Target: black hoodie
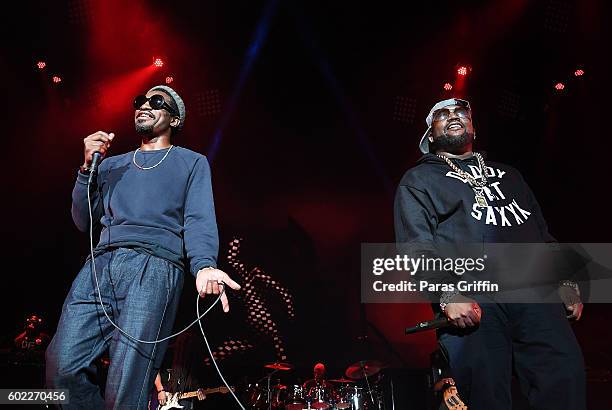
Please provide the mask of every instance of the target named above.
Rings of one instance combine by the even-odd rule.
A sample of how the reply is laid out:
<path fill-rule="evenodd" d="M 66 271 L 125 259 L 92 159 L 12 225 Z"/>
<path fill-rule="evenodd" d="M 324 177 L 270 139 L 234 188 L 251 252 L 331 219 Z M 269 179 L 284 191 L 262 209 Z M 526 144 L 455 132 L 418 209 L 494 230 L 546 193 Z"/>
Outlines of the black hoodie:
<path fill-rule="evenodd" d="M 427 251 L 438 246 L 456 245 L 462 243 L 500 242 L 529 243 L 554 242 L 554 238 L 549 234 L 547 226 L 536 198 L 520 173 L 514 168 L 503 164 L 486 161 L 488 184 L 486 190 L 487 207 L 482 208 L 475 205 L 475 194 L 468 182 L 451 169 L 445 161 L 432 154 L 427 154 L 420 158 L 415 167 L 408 170 L 403 177 L 397 189 L 394 208 L 396 242 L 422 244 Z M 476 158 L 472 157 L 464 160 L 451 159 L 457 166 L 476 178 L 480 178 L 480 170 Z M 436 281 L 444 280 L 448 281 L 450 274 L 444 274 L 444 278 L 438 277 Z"/>

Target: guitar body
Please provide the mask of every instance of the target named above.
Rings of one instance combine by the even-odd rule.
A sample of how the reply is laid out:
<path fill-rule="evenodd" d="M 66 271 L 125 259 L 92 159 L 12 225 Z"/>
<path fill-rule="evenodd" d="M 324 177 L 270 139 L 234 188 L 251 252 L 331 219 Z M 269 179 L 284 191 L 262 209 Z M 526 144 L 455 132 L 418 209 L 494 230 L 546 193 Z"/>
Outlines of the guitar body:
<path fill-rule="evenodd" d="M 462 401 L 459 397 L 458 392 L 455 386 L 449 386 L 444 390 L 443 395 L 444 399 L 444 403 L 449 410 L 468 410 L 468 408 Z"/>
<path fill-rule="evenodd" d="M 178 403 L 180 394 L 178 393 L 172 393 L 174 394 L 169 394 L 169 396 L 166 401 L 166 404 L 158 406 L 158 410 L 166 410 L 176 408 L 180 409 L 184 407 Z"/>
<path fill-rule="evenodd" d="M 195 391 L 183 393 L 169 393 L 165 405 L 159 405 L 158 410 L 167 410 L 175 408 L 181 409 L 183 406 L 179 404 L 179 400 L 187 399 L 197 397 L 199 391 L 205 395 L 216 393 L 220 393 L 225 394 L 229 392 L 229 389 L 225 387 L 218 387 L 220 388 L 200 389 Z M 232 392 L 234 389 L 232 387 Z"/>

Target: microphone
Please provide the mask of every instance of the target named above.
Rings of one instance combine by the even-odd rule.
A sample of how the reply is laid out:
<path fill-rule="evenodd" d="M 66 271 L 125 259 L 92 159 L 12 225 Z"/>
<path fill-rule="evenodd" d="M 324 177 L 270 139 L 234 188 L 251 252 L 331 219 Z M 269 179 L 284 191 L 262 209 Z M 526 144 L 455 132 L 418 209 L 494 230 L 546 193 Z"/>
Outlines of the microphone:
<path fill-rule="evenodd" d="M 100 162 L 101 162 L 102 156 L 100 152 L 96 151 L 94 152 L 93 152 L 91 165 L 90 172 L 88 179 L 88 185 L 91 186 L 93 180 L 95 175 L 97 174 L 98 167 Z"/>
<path fill-rule="evenodd" d="M 428 321 L 423 321 L 412 327 L 405 328 L 405 334 L 412 334 L 424 331 L 437 329 L 449 326 L 451 322 L 448 318 L 444 317 L 439 318 Z"/>

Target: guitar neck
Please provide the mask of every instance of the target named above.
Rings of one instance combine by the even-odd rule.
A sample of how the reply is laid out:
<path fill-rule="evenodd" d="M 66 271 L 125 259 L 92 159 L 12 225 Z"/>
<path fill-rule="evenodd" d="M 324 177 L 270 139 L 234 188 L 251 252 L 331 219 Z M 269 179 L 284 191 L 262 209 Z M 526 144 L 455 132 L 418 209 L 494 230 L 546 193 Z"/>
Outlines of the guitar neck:
<path fill-rule="evenodd" d="M 202 389 L 201 391 L 206 395 L 214 393 L 223 393 L 227 392 L 227 388 L 223 387 L 217 387 L 219 388 Z M 198 390 L 194 391 L 182 393 L 180 396 L 180 399 L 185 399 L 189 398 L 196 397 L 198 393 Z"/>

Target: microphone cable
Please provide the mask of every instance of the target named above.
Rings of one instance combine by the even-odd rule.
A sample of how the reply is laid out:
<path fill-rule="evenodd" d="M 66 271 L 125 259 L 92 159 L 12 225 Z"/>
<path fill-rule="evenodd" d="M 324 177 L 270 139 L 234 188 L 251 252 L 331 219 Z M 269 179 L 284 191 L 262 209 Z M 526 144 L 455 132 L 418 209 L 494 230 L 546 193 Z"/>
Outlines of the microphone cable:
<path fill-rule="evenodd" d="M 89 217 L 89 231 L 90 253 L 91 258 L 90 263 L 91 271 L 94 276 L 98 298 L 100 304 L 103 312 L 108 321 L 122 334 L 129 339 L 138 343 L 151 344 L 155 344 L 160 343 L 175 337 L 185 332 L 196 323 L 198 323 L 208 351 L 215 368 L 221 379 L 241 409 L 245 410 L 245 408 L 235 394 L 233 390 L 227 382 L 217 364 L 209 344 L 202 325 L 201 319 L 208 314 L 215 305 L 220 301 L 221 297 L 225 292 L 225 284 L 222 284 L 222 289 L 219 295 L 213 303 L 200 315 L 199 305 L 200 301 L 200 295 L 196 294 L 196 319 L 183 329 L 175 333 L 161 339 L 150 341 L 141 340 L 131 335 L 119 326 L 111 319 L 106 310 L 101 296 L 101 292 L 98 279 L 95 261 L 93 238 L 93 216 L 91 200 L 91 183 L 93 178 L 89 178 L 87 185 L 87 193 Z"/>

